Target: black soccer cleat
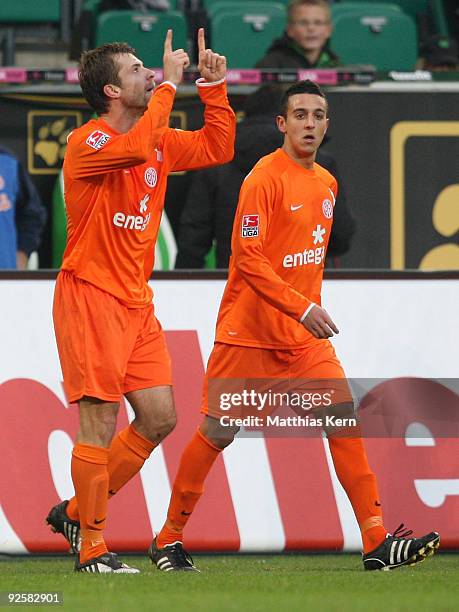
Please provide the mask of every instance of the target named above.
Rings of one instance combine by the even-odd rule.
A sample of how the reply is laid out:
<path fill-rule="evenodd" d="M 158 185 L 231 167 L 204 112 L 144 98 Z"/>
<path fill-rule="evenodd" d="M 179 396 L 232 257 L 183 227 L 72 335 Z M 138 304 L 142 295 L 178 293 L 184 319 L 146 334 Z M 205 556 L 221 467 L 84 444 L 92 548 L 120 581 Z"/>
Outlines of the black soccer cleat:
<path fill-rule="evenodd" d="M 156 537 L 148 550 L 148 555 L 154 565 L 161 571 L 169 572 L 170 571 L 191 571 L 200 572 L 195 566 L 192 558 L 189 553 L 184 550 L 181 542 L 177 541 L 162 548 L 158 548 L 156 542 Z"/>
<path fill-rule="evenodd" d="M 95 557 L 83 563 L 79 563 L 79 554 L 77 557 L 74 568 L 76 572 L 101 573 L 130 573 L 128 574 L 140 573 L 138 569 L 129 566 L 121 562 L 120 561 L 115 553 L 108 552 L 100 556 Z"/>
<path fill-rule="evenodd" d="M 374 550 L 366 554 L 362 554 L 362 558 L 365 570 L 389 570 L 406 565 L 412 565 L 422 562 L 426 558 L 434 554 L 440 543 L 440 535 L 436 532 L 432 532 L 419 538 L 406 538 L 414 532 L 408 530 L 402 533 L 404 526 L 402 523 L 395 531 L 393 535 L 388 534 L 382 544 Z"/>
<path fill-rule="evenodd" d="M 45 521 L 50 525 L 53 532 L 56 533 L 60 533 L 65 537 L 69 544 L 71 553 L 78 553 L 81 545 L 80 528 L 80 522 L 72 520 L 67 516 L 66 509 L 69 502 L 66 500 L 51 509 Z"/>

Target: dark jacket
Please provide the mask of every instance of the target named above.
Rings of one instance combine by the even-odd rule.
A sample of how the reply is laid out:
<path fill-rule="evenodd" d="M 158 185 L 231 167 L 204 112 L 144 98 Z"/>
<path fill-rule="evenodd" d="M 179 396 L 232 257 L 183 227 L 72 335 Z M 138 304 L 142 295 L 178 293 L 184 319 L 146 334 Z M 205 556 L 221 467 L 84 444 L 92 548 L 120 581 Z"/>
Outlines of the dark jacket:
<path fill-rule="evenodd" d="M 282 37 L 275 39 L 264 56 L 256 64 L 255 68 L 272 68 L 277 69 L 300 68 L 304 69 L 313 68 L 333 68 L 340 65 L 340 61 L 337 55 L 331 51 L 327 44 L 323 49 L 317 61 L 313 65 L 309 62 L 300 46 L 296 44 L 294 40 L 285 33 Z"/>
<path fill-rule="evenodd" d="M 238 201 L 240 188 L 245 177 L 260 158 L 272 152 L 283 144 L 283 136 L 277 128 L 272 116 L 257 116 L 245 120 L 238 125 L 235 146 L 235 156 L 232 162 L 218 167 L 198 171 L 194 174 L 181 217 L 178 234 L 178 251 L 175 267 L 179 269 L 203 268 L 204 259 L 215 239 L 216 245 L 216 268 L 227 268 L 231 251 L 231 238 L 233 223 Z M 355 221 L 347 206 L 344 192 L 340 185 L 335 210 L 335 215 L 327 255 L 338 256 L 349 250 L 351 238 L 355 228 Z M 319 150 L 316 161 L 330 171 L 339 182 L 335 159 Z"/>
<path fill-rule="evenodd" d="M 18 250 L 25 252 L 28 256 L 38 248 L 47 215 L 37 191 L 30 178 L 15 155 L 3 147 L 0 150 L 0 269 L 16 269 L 16 255 Z"/>

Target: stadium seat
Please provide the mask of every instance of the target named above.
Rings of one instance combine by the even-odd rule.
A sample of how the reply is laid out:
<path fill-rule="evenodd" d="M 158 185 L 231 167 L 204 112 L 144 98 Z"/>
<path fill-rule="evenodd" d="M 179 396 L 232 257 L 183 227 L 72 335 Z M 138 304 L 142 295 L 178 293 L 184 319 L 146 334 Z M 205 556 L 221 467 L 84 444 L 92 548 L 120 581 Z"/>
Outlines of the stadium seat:
<path fill-rule="evenodd" d="M 207 8 L 207 13 L 210 18 L 215 16 L 216 14 L 233 9 L 239 10 L 242 8 L 246 11 L 259 11 L 261 8 L 278 12 L 286 13 L 285 6 L 280 2 L 275 0 L 271 2 L 263 2 L 263 5 L 260 4 L 261 0 L 216 0 Z"/>
<path fill-rule="evenodd" d="M 30 0 L 0 0 L 0 39 L 3 38 L 3 65 L 14 65 L 15 47 L 15 34 L 16 28 L 29 28 L 38 24 L 40 25 L 53 24 L 59 31 L 59 38 L 67 43 L 70 37 L 70 22 L 71 0 L 48 0 L 44 1 Z"/>
<path fill-rule="evenodd" d="M 450 31 L 450 29 L 444 7 L 443 0 L 429 0 L 429 12 L 431 16 L 434 26 L 436 34 L 447 37 L 452 34 L 452 27 Z"/>
<path fill-rule="evenodd" d="M 227 0 L 202 0 L 202 7 L 208 12 L 213 11 L 216 4 L 221 4 L 228 3 Z M 231 0 L 231 4 L 237 4 L 246 6 L 247 4 L 246 0 Z M 274 2 L 283 6 L 287 5 L 289 0 L 274 0 Z M 250 0 L 250 2 L 258 3 L 263 2 L 264 5 L 273 3 L 271 2 L 265 2 L 265 0 Z"/>
<path fill-rule="evenodd" d="M 387 10 L 372 7 L 371 3 L 363 4 L 361 10 L 343 14 L 333 17 L 333 31 L 331 39 L 331 46 L 341 59 L 344 64 L 373 64 L 379 71 L 400 70 L 413 70 L 415 66 L 417 57 L 417 34 L 414 20 L 409 16 L 391 9 Z"/>
<path fill-rule="evenodd" d="M 447 36 L 451 34 L 449 30 L 448 21 L 446 14 L 443 0 L 390 0 L 395 4 L 406 14 L 410 15 L 416 22 L 420 15 L 427 15 L 432 21 L 434 27 L 435 33 L 443 36 Z M 353 4 L 360 4 L 364 2 L 367 4 L 376 4 L 381 2 L 381 0 L 352 0 Z M 351 3 L 344 1 L 333 4 L 332 8 L 333 12 L 340 6 Z"/>
<path fill-rule="evenodd" d="M 61 0 L 46 0 L 46 2 L 37 2 L 37 0 L 1 0 L 0 5 L 0 23 L 36 23 L 59 22 L 61 13 Z"/>
<path fill-rule="evenodd" d="M 429 0 L 390 0 L 392 4 L 396 5 L 402 11 L 407 14 L 412 16 L 415 20 L 417 14 L 423 12 L 427 12 L 427 7 Z M 343 0 L 343 1 L 336 3 L 331 7 L 333 11 L 338 7 L 345 4 L 362 4 L 363 1 L 367 4 L 377 4 L 381 3 L 381 0 L 354 0 L 350 3 Z"/>
<path fill-rule="evenodd" d="M 97 18 L 94 45 L 98 46 L 108 42 L 123 41 L 127 42 L 136 49 L 136 53 L 146 66 L 153 67 L 162 67 L 164 48 L 164 39 L 168 29 L 173 29 L 174 34 L 173 41 L 174 48 L 182 48 L 187 49 L 187 31 L 185 19 L 182 14 L 176 11 L 143 13 L 130 11 L 109 11 L 100 14 Z"/>
<path fill-rule="evenodd" d="M 274 38 L 278 37 L 285 27 L 286 19 L 285 7 L 281 5 L 257 2 L 238 3 L 210 14 L 210 29 L 212 44 L 215 51 L 226 56 L 230 68 L 252 68 L 258 60 L 262 57 Z"/>
<path fill-rule="evenodd" d="M 344 14 L 348 14 L 361 11 L 363 2 L 357 0 L 350 2 L 341 2 L 331 5 L 332 17 L 332 21 Z M 392 10 L 398 13 L 403 12 L 399 5 L 395 3 L 373 2 L 371 1 L 366 3 L 366 8 L 373 10 L 379 10 L 388 11 Z"/>
<path fill-rule="evenodd" d="M 85 10 L 86 11 L 91 11 L 97 14 L 101 12 L 100 7 L 103 0 L 85 0 L 85 2 L 83 3 L 81 11 Z M 170 9 L 174 11 L 177 7 L 177 0 L 169 0 Z"/>

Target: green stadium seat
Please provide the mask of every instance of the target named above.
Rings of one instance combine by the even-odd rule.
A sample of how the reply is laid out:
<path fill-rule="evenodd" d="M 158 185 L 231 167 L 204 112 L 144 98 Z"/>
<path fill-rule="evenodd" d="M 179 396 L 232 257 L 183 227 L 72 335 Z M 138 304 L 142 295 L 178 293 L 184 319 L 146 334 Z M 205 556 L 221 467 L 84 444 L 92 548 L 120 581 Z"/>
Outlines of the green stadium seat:
<path fill-rule="evenodd" d="M 331 47 L 338 55 L 344 64 L 373 64 L 379 71 L 400 70 L 410 71 L 415 68 L 417 57 L 417 35 L 416 26 L 412 17 L 390 9 L 386 11 L 380 8 L 372 8 L 371 3 L 363 5 L 361 11 L 342 14 L 333 18 L 333 31 L 331 39 Z"/>
<path fill-rule="evenodd" d="M 341 2 L 331 5 L 332 19 L 333 20 L 344 14 L 348 14 L 361 11 L 363 2 L 356 0 L 351 2 Z M 365 3 L 367 8 L 371 10 L 379 10 L 388 11 L 392 10 L 398 13 L 403 12 L 399 5 L 395 3 L 374 2 L 370 1 Z"/>
<path fill-rule="evenodd" d="M 418 44 L 421 46 L 426 36 L 431 35 L 438 35 L 447 38 L 453 35 L 451 24 L 446 14 L 444 0 L 391 0 L 392 6 L 396 5 L 403 12 L 413 18 L 418 28 Z M 343 1 L 332 5 L 332 13 L 334 17 L 346 11 L 345 7 L 351 8 L 364 4 L 368 7 L 372 7 L 381 6 L 381 0 L 352 0 L 351 2 Z"/>
<path fill-rule="evenodd" d="M 391 4 L 392 3 L 398 6 L 400 10 L 416 19 L 416 14 L 423 12 L 427 12 L 429 0 L 391 0 Z M 361 4 L 363 1 L 367 4 L 377 4 L 381 3 L 381 0 L 352 0 L 352 4 Z M 345 1 L 337 3 L 332 6 L 332 10 L 334 11 L 336 7 L 345 4 L 351 4 Z"/>
<path fill-rule="evenodd" d="M 212 2 L 207 10 L 207 14 L 209 18 L 213 18 L 216 14 L 233 9 L 240 10 L 241 6 L 245 11 L 258 11 L 262 8 L 286 14 L 286 10 L 285 5 L 280 2 L 275 0 L 271 2 L 263 2 L 263 5 L 260 4 L 261 0 L 218 0 Z"/>
<path fill-rule="evenodd" d="M 15 59 L 15 41 L 17 28 L 29 29 L 34 26 L 51 24 L 56 26 L 56 37 L 68 43 L 70 36 L 70 24 L 71 0 L 0 0 L 0 39 L 3 39 L 3 54 L 2 61 L 3 65 L 14 65 Z"/>
<path fill-rule="evenodd" d="M 30 0 L 1 0 L 0 5 L 0 24 L 10 23 L 59 23 L 61 15 L 61 0 L 48 0 L 44 1 Z"/>
<path fill-rule="evenodd" d="M 82 6 L 82 11 L 90 11 L 96 14 L 100 13 L 100 7 L 103 0 L 85 0 Z M 170 9 L 174 11 L 177 7 L 177 0 L 169 0 Z"/>
<path fill-rule="evenodd" d="M 452 35 L 452 27 L 450 28 L 446 14 L 444 5 L 442 0 L 429 0 L 429 12 L 431 16 L 435 29 L 436 34 L 447 37 Z"/>
<path fill-rule="evenodd" d="M 220 10 L 210 16 L 210 30 L 212 46 L 215 51 L 226 56 L 229 68 L 252 68 L 258 60 L 262 57 L 273 40 L 279 36 L 285 28 L 286 20 L 285 6 L 277 4 L 247 2 Z"/>
<path fill-rule="evenodd" d="M 215 4 L 220 4 L 227 3 L 227 0 L 202 0 L 202 6 L 208 13 L 213 12 Z M 232 4 L 242 5 L 246 6 L 247 4 L 246 0 L 232 0 Z M 288 4 L 289 0 L 274 0 L 275 3 L 280 4 L 285 7 Z M 265 2 L 265 0 L 250 0 L 249 3 L 253 2 L 258 3 L 263 2 L 264 5 L 274 3 L 272 2 Z"/>
<path fill-rule="evenodd" d="M 137 56 L 149 67 L 162 67 L 165 35 L 168 29 L 173 29 L 173 49 L 182 48 L 187 49 L 187 29 L 185 20 L 182 14 L 176 11 L 142 13 L 131 11 L 109 11 L 100 14 L 97 18 L 96 24 L 94 45 L 98 46 L 104 43 L 119 41 L 127 42 L 136 49 Z"/>

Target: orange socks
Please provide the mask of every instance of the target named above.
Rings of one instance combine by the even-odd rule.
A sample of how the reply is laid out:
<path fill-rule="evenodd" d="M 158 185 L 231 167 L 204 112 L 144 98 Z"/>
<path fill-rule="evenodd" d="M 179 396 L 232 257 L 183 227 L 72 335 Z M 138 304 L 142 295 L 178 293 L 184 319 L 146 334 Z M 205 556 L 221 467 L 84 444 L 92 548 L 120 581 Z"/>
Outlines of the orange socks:
<path fill-rule="evenodd" d="M 362 438 L 335 437 L 329 436 L 328 441 L 336 473 L 341 484 L 345 490 L 353 508 L 362 536 L 364 553 L 370 552 L 381 544 L 387 533 L 383 525 L 381 505 L 379 499 L 376 478 L 369 466 Z"/>
<path fill-rule="evenodd" d="M 222 449 L 215 446 L 198 430 L 195 434 L 183 452 L 174 484 L 166 521 L 161 531 L 157 537 L 157 546 L 161 548 L 176 541 L 182 541 L 183 530 L 204 490 L 204 482 L 213 464 L 219 455 Z"/>
<path fill-rule="evenodd" d="M 71 467 L 72 478 L 79 506 L 80 521 L 82 541 L 80 556 L 80 562 L 84 562 L 93 557 L 103 555 L 107 550 L 102 533 L 105 527 L 108 501 L 108 474 L 107 470 L 108 456 L 108 449 L 90 445 L 77 443 L 73 449 Z"/>
<path fill-rule="evenodd" d="M 139 472 L 145 461 L 150 455 L 156 445 L 136 431 L 132 424 L 123 430 L 114 438 L 108 451 L 108 464 L 107 468 L 109 477 L 108 496 L 111 497 L 135 475 Z M 79 520 L 79 512 L 77 499 L 74 496 L 69 502 L 66 509 L 68 517 L 72 520 Z"/>
<path fill-rule="evenodd" d="M 136 431 L 132 425 L 115 436 L 110 449 L 83 444 L 76 444 L 72 454 L 72 477 L 78 502 L 72 497 L 67 507 L 67 515 L 73 520 L 80 520 L 82 539 L 80 562 L 108 551 L 102 536 L 105 523 L 109 495 L 113 495 L 137 473 L 156 445 Z M 382 521 L 382 514 L 375 476 L 369 466 L 362 438 L 334 437 L 330 435 L 328 441 L 337 475 L 350 500 L 362 534 L 364 553 L 369 552 L 379 546 L 387 534 Z M 161 548 L 176 541 L 181 541 L 184 528 L 204 490 L 204 482 L 221 449 L 215 446 L 198 430 L 183 452 L 172 492 L 166 523 L 157 537 L 157 546 Z"/>
<path fill-rule="evenodd" d="M 109 497 L 113 496 L 123 486 L 134 476 L 140 471 L 146 459 L 148 459 L 156 444 L 152 442 L 136 431 L 132 424 L 120 432 L 112 441 L 109 451 L 108 471 L 109 475 Z"/>

